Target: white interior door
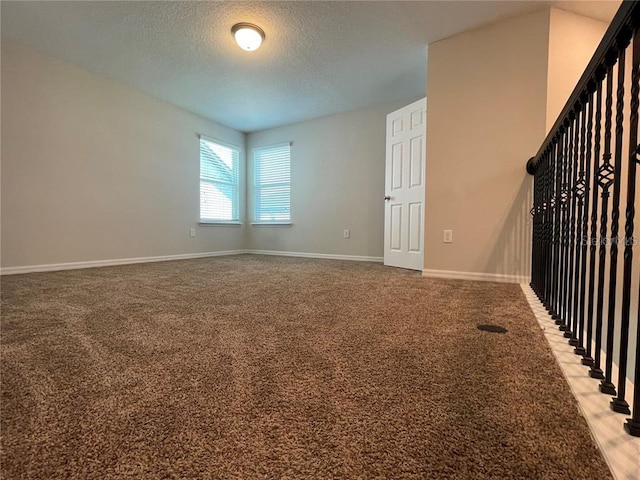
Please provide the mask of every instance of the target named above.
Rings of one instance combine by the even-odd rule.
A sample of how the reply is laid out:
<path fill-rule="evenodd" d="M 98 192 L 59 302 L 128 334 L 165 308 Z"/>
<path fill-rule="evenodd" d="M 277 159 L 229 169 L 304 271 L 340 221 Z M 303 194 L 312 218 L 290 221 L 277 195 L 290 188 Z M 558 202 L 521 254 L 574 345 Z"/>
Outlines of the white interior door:
<path fill-rule="evenodd" d="M 384 265 L 417 270 L 423 270 L 424 227 L 423 222 L 425 193 L 424 189 L 426 156 L 425 151 L 426 123 L 426 97 L 387 115 L 386 136 L 385 203 L 384 250 Z"/>

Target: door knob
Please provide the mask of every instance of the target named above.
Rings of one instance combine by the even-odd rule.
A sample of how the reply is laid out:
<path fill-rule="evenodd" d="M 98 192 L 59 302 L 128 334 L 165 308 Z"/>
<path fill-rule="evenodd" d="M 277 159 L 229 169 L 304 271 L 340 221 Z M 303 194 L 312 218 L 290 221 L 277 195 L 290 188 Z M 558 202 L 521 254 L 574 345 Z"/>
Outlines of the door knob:
<path fill-rule="evenodd" d="M 392 198 L 388 195 L 385 195 L 384 198 L 385 201 L 388 201 Z"/>

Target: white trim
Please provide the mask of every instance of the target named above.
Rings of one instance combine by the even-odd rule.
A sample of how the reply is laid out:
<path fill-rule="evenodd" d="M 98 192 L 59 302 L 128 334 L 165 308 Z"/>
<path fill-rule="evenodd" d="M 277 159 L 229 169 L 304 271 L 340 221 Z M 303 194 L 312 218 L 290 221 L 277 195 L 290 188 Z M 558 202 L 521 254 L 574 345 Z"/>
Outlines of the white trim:
<path fill-rule="evenodd" d="M 224 142 L 213 137 L 209 136 L 205 134 L 198 134 L 199 139 L 215 143 L 221 146 L 236 150 L 238 152 L 238 156 L 241 153 L 242 149 L 241 147 L 232 143 Z"/>
<path fill-rule="evenodd" d="M 293 223 L 289 222 L 253 222 L 252 221 L 251 226 L 260 227 L 269 227 L 273 226 L 278 227 L 289 227 L 293 226 Z"/>
<path fill-rule="evenodd" d="M 252 148 L 252 154 L 257 151 L 270 149 L 273 148 L 279 148 L 287 146 L 291 148 L 292 142 L 290 141 L 287 142 L 281 142 L 276 144 L 272 144 L 263 146 L 260 146 Z"/>
<path fill-rule="evenodd" d="M 198 258 L 244 254 L 245 250 L 226 250 L 228 251 L 208 252 L 160 256 L 129 258 L 78 262 L 47 264 L 0 268 L 0 275 L 8 275 L 38 272 L 45 272 L 88 268 L 110 266 L 167 261 Z"/>
<path fill-rule="evenodd" d="M 276 256 L 293 257 L 310 258 L 325 259 L 342 260 L 355 261 L 376 262 L 383 263 L 383 257 L 365 256 L 351 255 L 329 254 L 317 253 L 295 252 L 283 251 L 261 250 L 249 249 L 244 252 L 250 254 Z"/>
<path fill-rule="evenodd" d="M 516 275 L 471 272 L 465 272 L 441 270 L 429 269 L 425 269 L 421 272 L 424 277 L 437 278 L 481 281 L 483 281 L 502 283 L 510 283 L 517 284 L 528 283 L 529 281 L 528 277 Z"/>
<path fill-rule="evenodd" d="M 202 221 L 202 220 L 198 222 L 199 227 L 200 226 L 241 226 L 242 224 L 241 222 L 227 221 Z"/>

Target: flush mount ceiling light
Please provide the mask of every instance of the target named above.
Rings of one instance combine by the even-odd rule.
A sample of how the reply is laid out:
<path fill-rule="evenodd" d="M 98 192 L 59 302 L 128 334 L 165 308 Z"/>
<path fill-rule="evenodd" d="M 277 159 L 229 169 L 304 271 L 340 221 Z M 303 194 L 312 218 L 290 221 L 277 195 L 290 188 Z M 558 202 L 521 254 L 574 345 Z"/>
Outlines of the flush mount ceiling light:
<path fill-rule="evenodd" d="M 249 51 L 253 51 L 258 49 L 262 43 L 265 37 L 264 31 L 258 26 L 248 23 L 243 22 L 234 25 L 231 30 L 238 45 L 243 49 Z"/>

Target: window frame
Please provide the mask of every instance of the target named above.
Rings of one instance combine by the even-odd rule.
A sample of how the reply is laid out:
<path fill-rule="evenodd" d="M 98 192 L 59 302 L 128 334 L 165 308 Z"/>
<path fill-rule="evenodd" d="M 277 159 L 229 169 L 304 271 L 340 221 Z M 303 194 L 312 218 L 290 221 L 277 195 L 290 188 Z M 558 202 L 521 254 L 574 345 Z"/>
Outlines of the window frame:
<path fill-rule="evenodd" d="M 199 207 L 199 225 L 242 225 L 242 210 L 240 202 L 241 196 L 241 156 L 242 150 L 239 146 L 205 135 L 199 134 Z M 235 152 L 235 163 L 234 168 L 235 172 L 235 183 L 222 180 L 215 180 L 203 178 L 202 169 L 202 141 L 216 144 L 221 147 L 227 148 Z M 202 217 L 202 183 L 208 184 L 213 186 L 220 185 L 235 187 L 234 198 L 231 199 L 232 203 L 232 212 L 235 211 L 235 219 L 210 219 Z"/>
<path fill-rule="evenodd" d="M 256 226 L 292 226 L 291 197 L 291 148 L 292 142 L 281 142 L 281 143 L 266 145 L 252 148 L 251 153 L 252 177 L 252 194 L 251 198 L 252 202 L 251 215 L 252 220 L 251 225 Z M 288 160 L 289 174 L 287 182 L 258 183 L 258 173 L 256 156 L 256 152 L 277 148 L 288 147 Z M 289 192 L 288 200 L 289 214 L 288 219 L 284 220 L 261 220 L 257 218 L 258 214 L 258 195 L 261 190 L 266 187 L 277 187 L 279 186 L 288 186 Z"/>

